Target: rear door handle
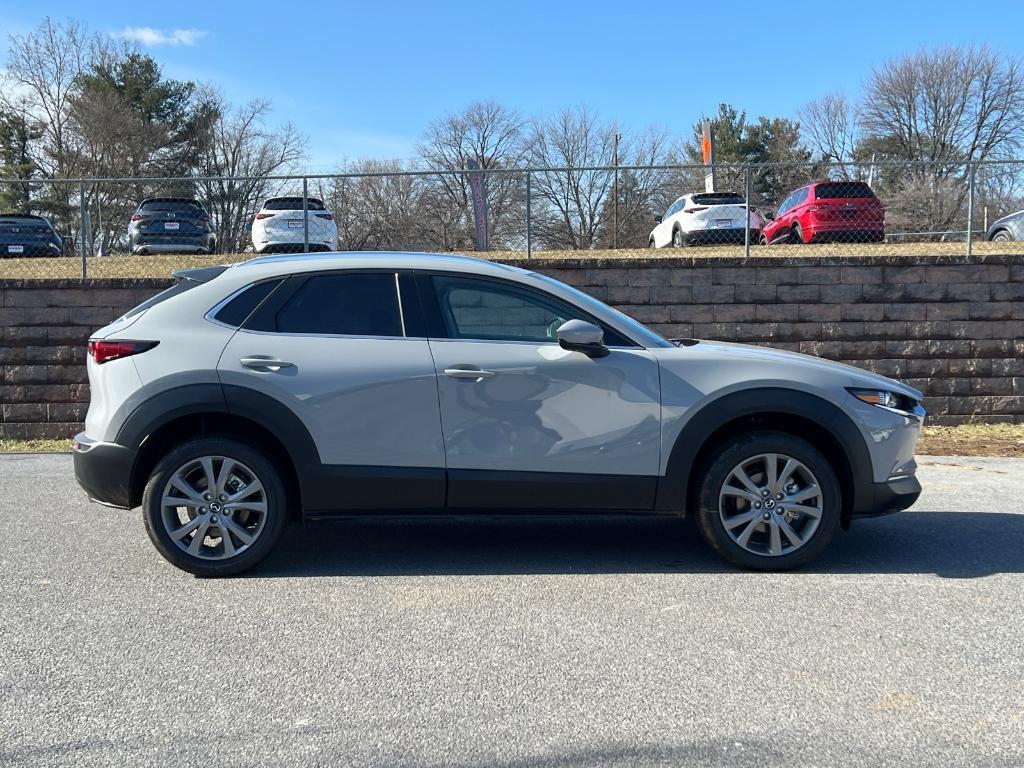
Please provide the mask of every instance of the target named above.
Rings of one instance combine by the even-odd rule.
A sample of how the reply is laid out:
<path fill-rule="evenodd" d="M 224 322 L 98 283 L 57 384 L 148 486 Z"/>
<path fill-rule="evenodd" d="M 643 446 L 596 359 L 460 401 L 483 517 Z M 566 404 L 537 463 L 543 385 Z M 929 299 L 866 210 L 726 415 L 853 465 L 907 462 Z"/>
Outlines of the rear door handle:
<path fill-rule="evenodd" d="M 481 369 L 477 367 L 466 366 L 452 367 L 444 369 L 444 374 L 452 378 L 463 379 L 471 379 L 477 381 L 495 376 L 495 372 Z"/>
<path fill-rule="evenodd" d="M 276 359 L 261 357 L 244 357 L 239 361 L 242 366 L 253 369 L 265 369 L 278 370 L 293 367 L 293 363 Z"/>

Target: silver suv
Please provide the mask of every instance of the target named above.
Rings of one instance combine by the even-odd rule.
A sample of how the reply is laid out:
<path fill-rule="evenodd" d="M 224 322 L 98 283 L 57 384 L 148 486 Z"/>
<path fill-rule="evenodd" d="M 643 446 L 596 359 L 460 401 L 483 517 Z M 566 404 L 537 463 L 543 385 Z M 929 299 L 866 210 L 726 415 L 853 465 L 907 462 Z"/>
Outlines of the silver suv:
<path fill-rule="evenodd" d="M 526 512 L 693 515 L 710 547 L 737 566 L 769 570 L 791 569 L 816 557 L 853 518 L 905 509 L 919 497 L 914 450 L 924 415 L 920 392 L 889 379 L 817 358 L 757 347 L 692 340 L 669 341 L 601 302 L 547 276 L 471 258 L 418 254 L 356 254 L 274 257 L 177 273 L 181 281 L 96 333 L 89 343 L 88 371 L 92 395 L 84 432 L 75 439 L 76 478 L 93 500 L 118 508 L 142 506 L 148 535 L 166 560 L 196 575 L 229 575 L 248 569 L 269 554 L 288 522 L 352 514 Z"/>

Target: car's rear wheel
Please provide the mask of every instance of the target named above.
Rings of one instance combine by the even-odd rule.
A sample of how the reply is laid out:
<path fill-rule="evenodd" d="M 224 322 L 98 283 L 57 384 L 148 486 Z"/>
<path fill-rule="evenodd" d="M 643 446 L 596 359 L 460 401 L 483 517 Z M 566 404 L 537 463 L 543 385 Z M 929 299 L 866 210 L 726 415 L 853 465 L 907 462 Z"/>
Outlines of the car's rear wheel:
<path fill-rule="evenodd" d="M 821 452 L 802 439 L 782 432 L 762 431 L 739 436 L 719 448 L 705 465 L 698 496 L 697 520 L 703 537 L 714 550 L 728 561 L 743 567 L 760 570 L 786 570 L 800 566 L 816 558 L 830 543 L 839 525 L 841 513 L 840 489 L 834 470 Z"/>
<path fill-rule="evenodd" d="M 994 233 L 991 239 L 992 241 L 1001 242 L 1009 242 L 1013 240 L 1013 238 L 1009 232 L 1005 229 L 1001 229 Z"/>
<path fill-rule="evenodd" d="M 268 459 L 257 450 L 230 437 L 210 436 L 196 439 L 175 447 L 159 460 L 151 474 L 143 495 L 143 510 L 147 533 L 159 552 L 175 566 L 198 576 L 221 576 L 237 574 L 254 566 L 270 552 L 280 537 L 287 519 L 287 497 L 279 473 Z"/>

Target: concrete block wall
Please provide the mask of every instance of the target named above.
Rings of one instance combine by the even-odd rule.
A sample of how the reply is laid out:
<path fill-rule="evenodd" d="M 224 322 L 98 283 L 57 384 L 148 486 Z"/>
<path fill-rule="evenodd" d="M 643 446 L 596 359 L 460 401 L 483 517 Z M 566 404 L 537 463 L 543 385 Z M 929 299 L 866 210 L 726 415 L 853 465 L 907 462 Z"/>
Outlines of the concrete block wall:
<path fill-rule="evenodd" d="M 958 423 L 970 420 L 1024 422 L 1024 255 L 988 255 L 981 257 L 755 257 L 750 259 L 693 257 L 629 259 L 538 259 L 509 262 L 565 281 L 613 305 L 665 335 L 761 344 L 838 360 L 905 381 L 925 392 L 931 423 Z M 0 281 L 0 439 L 69 438 L 80 428 L 89 398 L 84 362 L 88 334 L 171 283 L 167 280 Z"/>

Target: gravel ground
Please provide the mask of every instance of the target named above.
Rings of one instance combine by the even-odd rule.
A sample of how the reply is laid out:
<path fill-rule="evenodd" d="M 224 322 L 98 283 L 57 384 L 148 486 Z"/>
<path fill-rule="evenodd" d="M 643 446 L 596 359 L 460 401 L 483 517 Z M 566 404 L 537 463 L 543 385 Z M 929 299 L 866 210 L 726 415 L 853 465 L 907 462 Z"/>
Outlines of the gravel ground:
<path fill-rule="evenodd" d="M 0 455 L 0 764 L 335 765 L 439 766 L 798 765 L 805 766 L 1024 765 L 1024 649 L 1020 608 L 1024 601 L 1024 510 L 1020 505 L 1024 460 L 923 458 L 921 476 L 926 492 L 912 511 L 857 524 L 812 568 L 785 576 L 734 572 L 712 558 L 688 523 L 675 520 L 346 522 L 291 532 L 281 548 L 249 578 L 198 580 L 166 565 L 147 541 L 139 516 L 89 505 L 74 483 L 68 455 Z"/>

